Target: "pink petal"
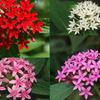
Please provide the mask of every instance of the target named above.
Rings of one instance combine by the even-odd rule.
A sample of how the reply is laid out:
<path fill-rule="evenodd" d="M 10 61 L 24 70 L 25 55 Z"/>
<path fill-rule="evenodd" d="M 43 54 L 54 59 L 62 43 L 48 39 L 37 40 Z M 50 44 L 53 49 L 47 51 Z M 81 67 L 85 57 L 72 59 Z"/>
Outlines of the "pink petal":
<path fill-rule="evenodd" d="M 90 91 L 91 89 L 91 87 L 88 87 L 87 90 Z"/>
<path fill-rule="evenodd" d="M 16 80 L 12 80 L 8 83 L 13 84 L 17 83 L 16 82 Z"/>
<path fill-rule="evenodd" d="M 16 74 L 16 72 L 13 72 L 12 76 L 15 76 Z"/>
<path fill-rule="evenodd" d="M 26 97 L 27 99 L 31 99 L 31 98 L 28 94 Z"/>
<path fill-rule="evenodd" d="M 26 91 L 29 93 L 30 93 L 32 89 L 31 88 Z"/>
<path fill-rule="evenodd" d="M 88 95 L 86 93 L 85 98 L 87 100 L 88 99 Z"/>
<path fill-rule="evenodd" d="M 7 98 L 10 98 L 11 97 L 10 93 L 8 96 L 7 94 Z"/>
<path fill-rule="evenodd" d="M 90 96 L 94 96 L 93 95 L 90 91 L 89 94 Z"/>
<path fill-rule="evenodd" d="M 82 92 L 79 94 L 80 96 L 84 95 L 84 92 Z"/>
<path fill-rule="evenodd" d="M 8 91 L 11 92 L 11 90 L 8 86 Z"/>
<path fill-rule="evenodd" d="M 0 90 L 6 90 L 6 88 L 4 87 L 0 87 Z"/>
<path fill-rule="evenodd" d="M 22 99 L 23 100 L 25 100 L 24 96 Z"/>

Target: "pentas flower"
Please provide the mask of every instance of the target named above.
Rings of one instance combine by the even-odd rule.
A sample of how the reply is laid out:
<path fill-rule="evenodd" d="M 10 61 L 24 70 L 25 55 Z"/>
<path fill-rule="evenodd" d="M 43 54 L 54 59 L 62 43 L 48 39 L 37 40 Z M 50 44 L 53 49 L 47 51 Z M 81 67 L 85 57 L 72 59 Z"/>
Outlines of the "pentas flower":
<path fill-rule="evenodd" d="M 11 44 L 15 44 L 19 45 L 19 49 L 22 49 L 24 46 L 27 50 L 28 48 L 27 44 L 31 41 L 28 40 L 29 37 L 34 43 L 35 39 L 33 36 L 33 35 L 38 33 L 41 32 L 42 32 L 41 26 L 43 26 L 43 22 L 39 21 L 39 18 L 37 16 L 37 12 L 31 12 L 31 9 L 35 7 L 34 3 L 32 4 L 30 4 L 30 0 L 20 0 L 20 2 L 17 2 L 17 0 L 0 0 L 0 33 L 1 31 L 0 40 L 0 48 L 4 47 L 3 46 L 7 48 L 8 49 L 10 48 Z"/>
<path fill-rule="evenodd" d="M 79 91 L 81 96 L 84 96 L 86 100 L 89 98 L 87 97 L 94 95 L 91 93 L 91 89 L 94 85 L 96 81 L 97 82 L 100 77 L 100 53 L 97 51 L 91 49 L 89 50 L 85 51 L 87 52 L 80 52 L 77 54 L 73 55 L 67 60 L 66 60 L 64 64 L 61 68 L 62 69 L 57 71 L 58 73 L 56 78 L 60 83 L 61 81 L 67 83 L 65 84 L 72 83 L 74 86 L 73 90 L 77 90 Z"/>
<path fill-rule="evenodd" d="M 33 66 L 27 61 L 23 59 L 17 58 L 3 58 L 0 62 L 0 66 L 1 64 L 0 69 L 2 66 L 4 70 L 1 70 L 0 81 L 0 91 L 4 91 L 7 90 L 9 94 L 8 93 L 7 98 L 13 98 L 13 100 L 17 100 L 19 97 L 21 100 L 30 99 L 32 98 L 29 95 L 32 89 L 30 88 L 32 88 L 32 84 L 35 82 L 36 82 L 35 74 L 34 70 L 34 66 Z"/>
<path fill-rule="evenodd" d="M 69 17 L 70 21 L 69 22 L 69 29 L 68 27 L 69 33 L 71 33 L 73 32 L 75 34 L 80 34 L 81 31 L 85 31 L 94 30 L 98 29 L 100 25 L 100 7 L 91 1 L 83 1 L 85 2 L 81 2 L 74 6 L 76 7 L 72 8 L 71 13 Z"/>

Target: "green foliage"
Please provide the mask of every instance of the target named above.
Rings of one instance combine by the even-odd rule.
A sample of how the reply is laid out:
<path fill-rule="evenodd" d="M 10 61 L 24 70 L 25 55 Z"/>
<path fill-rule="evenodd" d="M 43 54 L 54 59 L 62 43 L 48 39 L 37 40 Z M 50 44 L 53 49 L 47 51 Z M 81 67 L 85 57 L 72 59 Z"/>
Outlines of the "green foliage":
<path fill-rule="evenodd" d="M 73 91 L 73 86 L 72 85 L 68 85 L 64 83 L 59 83 L 57 84 L 51 85 L 50 90 L 50 100 L 63 100 L 69 96 Z"/>
<path fill-rule="evenodd" d="M 37 80 L 37 83 L 33 85 L 32 89 L 32 93 L 38 94 L 41 95 L 49 95 L 49 82 L 48 82 L 41 80 Z"/>
<path fill-rule="evenodd" d="M 52 32 L 50 33 L 54 33 L 54 30 L 57 31 L 58 29 L 59 34 L 62 33 L 60 34 L 65 34 L 67 32 L 67 28 L 69 19 L 68 16 L 70 14 L 69 10 L 70 11 L 72 7 L 76 2 L 71 0 L 62 0 L 64 1 L 60 0 L 51 0 L 50 13 L 51 20 L 53 24 L 52 25 L 56 27 L 54 27 L 52 27 Z M 57 29 L 55 30 L 54 28 L 55 28 Z"/>
<path fill-rule="evenodd" d="M 7 57 L 19 57 L 19 51 L 17 45 L 14 44 L 10 46 L 12 47 L 9 49 L 8 50 L 3 47 L 2 49 L 1 47 L 0 54 L 0 58 Z"/>
<path fill-rule="evenodd" d="M 35 70 L 36 74 L 37 82 L 33 84 L 32 91 L 32 95 L 35 95 L 36 96 L 36 100 L 40 99 L 40 100 L 44 99 L 42 100 L 47 99 L 48 100 L 49 98 L 49 93 L 50 79 L 50 63 L 49 65 L 50 62 L 48 58 L 39 58 L 35 59 L 34 57 L 34 59 L 28 58 L 27 60 L 31 62 L 29 63 L 31 63 L 35 66 Z"/>

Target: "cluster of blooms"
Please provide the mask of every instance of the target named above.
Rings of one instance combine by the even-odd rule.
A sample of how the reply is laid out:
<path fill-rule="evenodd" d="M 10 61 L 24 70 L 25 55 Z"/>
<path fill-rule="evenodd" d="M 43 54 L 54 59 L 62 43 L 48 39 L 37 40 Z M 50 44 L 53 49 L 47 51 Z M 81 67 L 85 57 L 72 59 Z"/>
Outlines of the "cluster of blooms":
<path fill-rule="evenodd" d="M 79 34 L 81 30 L 82 31 L 86 31 L 91 29 L 92 30 L 98 29 L 100 26 L 100 7 L 91 1 L 86 1 L 78 3 L 78 5 L 74 6 L 76 7 L 72 9 L 71 14 L 69 17 L 71 21 L 69 21 L 69 29 L 68 27 L 69 33 L 74 32 L 75 34 Z"/>
<path fill-rule="evenodd" d="M 11 44 L 17 44 L 19 45 L 19 49 L 22 49 L 23 47 L 28 48 L 27 44 L 30 42 L 28 39 L 29 36 L 32 40 L 33 41 L 35 41 L 35 38 L 33 38 L 33 35 L 42 31 L 41 26 L 43 26 L 43 22 L 40 22 L 37 16 L 37 12 L 32 12 L 32 13 L 30 12 L 33 7 L 35 6 L 34 4 L 30 4 L 30 0 L 20 0 L 20 2 L 17 2 L 17 0 L 0 0 L 0 35 L 1 33 L 0 38 L 0 48 L 4 47 L 3 46 L 7 48 L 8 49 L 10 48 Z"/>
<path fill-rule="evenodd" d="M 80 95 L 85 97 L 86 100 L 88 99 L 88 96 L 92 96 L 93 94 L 91 93 L 91 89 L 95 82 L 97 82 L 100 77 L 100 53 L 97 51 L 91 50 L 89 50 L 85 52 L 79 52 L 78 54 L 74 55 L 66 61 L 65 62 L 63 67 L 62 65 L 62 69 L 60 72 L 58 69 L 58 74 L 56 78 L 57 80 L 65 82 L 67 84 L 72 83 L 74 85 L 74 89 L 72 90 L 76 90 L 77 89 L 80 93 Z"/>
<path fill-rule="evenodd" d="M 14 100 L 18 99 L 19 98 L 23 98 L 20 100 L 25 100 L 25 98 L 30 99 L 32 98 L 29 95 L 30 91 L 31 93 L 32 84 L 33 82 L 37 82 L 36 81 L 35 75 L 34 68 L 28 61 L 22 59 L 16 58 L 5 58 L 1 60 L 0 63 L 0 91 L 7 90 L 8 90 L 9 94 L 8 96 L 7 94 L 7 98 L 8 98 L 12 97 L 13 99 Z"/>

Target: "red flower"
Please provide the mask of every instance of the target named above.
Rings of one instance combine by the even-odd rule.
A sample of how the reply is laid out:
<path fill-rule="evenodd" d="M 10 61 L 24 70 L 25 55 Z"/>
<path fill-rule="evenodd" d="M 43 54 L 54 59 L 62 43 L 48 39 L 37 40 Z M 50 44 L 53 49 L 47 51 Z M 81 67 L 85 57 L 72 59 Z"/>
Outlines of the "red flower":
<path fill-rule="evenodd" d="M 43 22 L 39 22 L 39 20 L 37 16 L 37 12 L 30 13 L 30 11 L 34 6 L 34 4 L 30 4 L 30 1 L 28 0 L 21 0 L 18 4 L 17 0 L 0 0 L 0 33 L 1 31 L 0 40 L 0 47 L 4 47 L 3 46 L 7 48 L 8 49 L 10 48 L 11 44 L 18 44 L 21 50 L 24 47 L 28 48 L 27 43 L 28 45 L 29 41 L 28 38 L 25 37 L 30 37 L 31 39 L 34 38 L 33 35 L 34 34 L 41 32 L 42 32 L 41 26 L 43 26 Z"/>

